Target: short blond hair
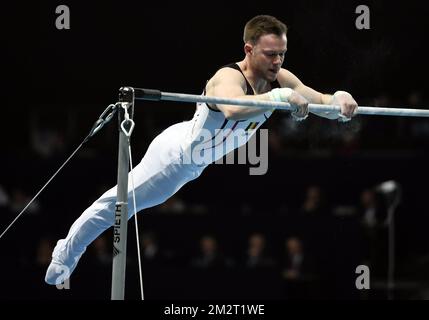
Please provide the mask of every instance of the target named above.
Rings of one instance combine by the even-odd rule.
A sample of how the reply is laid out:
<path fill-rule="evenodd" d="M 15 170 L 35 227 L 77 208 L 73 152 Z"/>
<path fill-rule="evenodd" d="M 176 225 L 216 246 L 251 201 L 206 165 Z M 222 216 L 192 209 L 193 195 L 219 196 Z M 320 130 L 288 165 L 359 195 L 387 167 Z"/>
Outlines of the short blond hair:
<path fill-rule="evenodd" d="M 266 15 L 259 15 L 254 17 L 245 24 L 243 39 L 245 43 L 250 42 L 254 44 L 258 41 L 260 37 L 266 34 L 274 34 L 278 36 L 286 35 L 287 31 L 287 26 L 276 18 L 272 16 Z"/>

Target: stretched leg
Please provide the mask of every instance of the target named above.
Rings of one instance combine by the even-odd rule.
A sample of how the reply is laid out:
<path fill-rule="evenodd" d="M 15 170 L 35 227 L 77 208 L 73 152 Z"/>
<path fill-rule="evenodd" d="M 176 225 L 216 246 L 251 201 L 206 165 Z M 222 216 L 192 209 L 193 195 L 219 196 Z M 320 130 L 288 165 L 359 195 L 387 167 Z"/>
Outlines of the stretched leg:
<path fill-rule="evenodd" d="M 168 128 L 153 141 L 142 160 L 133 170 L 136 198 L 137 211 L 157 205 L 164 202 L 178 191 L 185 183 L 198 177 L 201 171 L 188 164 L 183 164 L 181 151 L 179 146 L 178 135 L 180 138 L 181 124 Z M 50 284 L 60 284 L 70 276 L 88 245 L 107 229 L 114 224 L 114 214 L 116 198 L 116 186 L 105 193 L 88 208 L 84 212 L 72 225 L 66 238 L 59 240 L 52 254 L 52 261 L 46 273 L 45 281 Z M 128 203 L 132 204 L 131 180 L 129 176 L 128 197 Z M 134 214 L 134 208 L 129 205 L 129 219 Z"/>

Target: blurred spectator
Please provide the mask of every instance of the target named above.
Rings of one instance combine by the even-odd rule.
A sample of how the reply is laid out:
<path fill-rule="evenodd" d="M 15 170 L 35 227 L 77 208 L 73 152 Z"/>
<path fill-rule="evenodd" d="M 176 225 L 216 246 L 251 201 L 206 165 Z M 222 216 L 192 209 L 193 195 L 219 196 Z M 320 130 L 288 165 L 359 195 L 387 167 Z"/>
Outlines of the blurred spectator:
<path fill-rule="evenodd" d="M 421 147 L 421 142 L 426 142 L 429 135 L 429 125 L 427 121 L 422 121 L 422 119 L 416 118 L 414 119 L 410 119 L 412 122 L 410 131 L 413 138 L 417 138 Z M 414 91 L 409 94 L 407 104 L 408 102 L 409 107 L 414 108 L 422 108 L 423 104 L 422 95 L 420 91 Z M 427 145 L 427 143 L 424 144 Z M 408 142 L 409 138 L 407 141 Z"/>
<path fill-rule="evenodd" d="M 312 185 L 307 188 L 305 195 L 305 198 L 302 206 L 301 211 L 306 214 L 314 214 L 312 215 L 327 214 L 327 206 L 325 197 L 322 191 L 320 186 Z"/>
<path fill-rule="evenodd" d="M 376 214 L 377 208 L 376 204 L 375 193 L 371 190 L 367 189 L 362 192 L 360 201 L 363 209 L 363 214 L 362 221 L 365 227 L 370 228 L 370 229 L 375 227 L 377 223 L 377 219 Z"/>
<path fill-rule="evenodd" d="M 339 148 L 338 152 L 340 155 L 347 156 L 351 156 L 359 152 L 361 146 L 360 145 L 359 126 L 359 122 L 355 123 L 354 122 L 355 127 L 354 130 L 348 130 L 342 133 L 340 137 L 341 142 Z"/>
<path fill-rule="evenodd" d="M 141 236 L 141 254 L 143 262 L 146 264 L 150 263 L 151 264 L 156 264 L 162 262 L 163 258 L 160 250 L 159 247 L 157 236 L 153 232 L 147 231 L 148 232 L 143 232 Z"/>
<path fill-rule="evenodd" d="M 372 105 L 376 107 L 387 107 L 392 106 L 392 100 L 387 93 L 381 93 L 376 97 L 374 98 L 371 104 Z"/>
<path fill-rule="evenodd" d="M 313 273 L 314 269 L 313 265 L 314 261 L 309 257 L 307 253 L 304 249 L 302 240 L 297 237 L 293 236 L 286 239 L 285 244 L 285 259 L 283 267 L 283 277 L 289 280 L 310 279 L 314 277 Z"/>
<path fill-rule="evenodd" d="M 39 156 L 46 158 L 51 157 L 64 151 L 65 147 L 64 137 L 57 131 L 45 128 L 46 129 L 37 129 L 32 132 L 30 141 L 33 149 Z"/>
<path fill-rule="evenodd" d="M 200 239 L 199 246 L 199 255 L 191 260 L 191 266 L 198 268 L 215 268 L 224 267 L 227 265 L 226 260 L 223 255 L 219 252 L 218 245 L 216 238 L 210 235 L 205 235 Z"/>
<path fill-rule="evenodd" d="M 274 128 L 270 129 L 269 140 L 268 138 L 270 157 L 272 153 L 273 157 L 277 157 L 281 156 L 284 152 L 285 148 L 283 144 L 283 140 L 278 128 L 279 127 L 272 127 Z"/>
<path fill-rule="evenodd" d="M 53 241 L 48 238 L 44 237 L 39 241 L 39 242 L 37 246 L 36 253 L 36 264 L 38 267 L 45 268 L 50 264 L 51 259 L 51 255 L 55 245 L 54 245 Z"/>
<path fill-rule="evenodd" d="M 368 261 L 366 263 L 371 266 L 371 271 L 374 276 L 386 276 L 387 264 L 387 227 L 386 229 L 387 211 L 380 199 L 380 195 L 372 189 L 366 189 L 361 194 L 362 221 L 364 228 L 364 235 L 366 239 L 368 251 L 367 252 L 367 257 Z"/>
<path fill-rule="evenodd" d="M 419 91 L 414 91 L 410 93 L 408 97 L 408 103 L 410 107 L 422 107 L 422 93 Z"/>
<path fill-rule="evenodd" d="M 268 255 L 266 247 L 266 240 L 264 235 L 260 233 L 254 233 L 249 237 L 248 241 L 247 258 L 246 256 L 245 266 L 249 268 L 259 268 L 274 267 L 275 263 L 274 259 Z"/>
<path fill-rule="evenodd" d="M 293 236 L 286 239 L 285 244 L 285 258 L 283 265 L 282 275 L 285 281 L 285 289 L 288 298 L 309 298 L 309 291 L 310 287 L 314 287 L 314 281 L 316 278 L 314 272 L 314 262 L 305 251 L 301 239 L 297 237 Z"/>
<path fill-rule="evenodd" d="M 360 202 L 361 200 L 362 214 L 362 221 L 365 227 L 369 229 L 373 229 L 377 227 L 382 227 L 386 226 L 387 211 L 386 211 L 379 198 L 380 196 L 374 190 L 370 189 L 366 189 L 361 193 L 361 197 Z"/>
<path fill-rule="evenodd" d="M 0 184 L 0 207 L 5 207 L 9 206 L 9 204 L 10 200 L 8 195 L 2 186 Z"/>
<path fill-rule="evenodd" d="M 165 202 L 161 204 L 154 208 L 157 212 L 168 214 L 197 214 L 195 215 L 203 214 L 207 214 L 209 210 L 206 204 L 198 203 L 193 203 L 191 204 L 186 202 L 176 195 L 170 198 Z"/>
<path fill-rule="evenodd" d="M 286 240 L 286 261 L 283 272 L 283 277 L 287 279 L 296 279 L 300 277 L 302 273 L 302 269 L 304 258 L 304 254 L 301 240 L 296 237 L 291 237 Z"/>
<path fill-rule="evenodd" d="M 156 209 L 157 211 L 161 213 L 174 214 L 182 214 L 186 212 L 187 208 L 185 202 L 181 200 L 178 196 L 175 195 L 170 198 L 165 202 L 159 205 Z"/>
<path fill-rule="evenodd" d="M 25 192 L 20 189 L 15 188 L 12 192 L 10 203 L 10 210 L 13 212 L 17 213 L 21 211 L 31 200 L 30 196 L 28 196 Z M 27 208 L 27 212 L 32 213 L 38 213 L 40 210 L 40 203 L 36 200 Z"/>
<path fill-rule="evenodd" d="M 95 261 L 95 263 L 101 266 L 110 266 L 112 263 L 112 245 L 109 237 L 105 235 L 103 235 L 94 240 L 93 244 L 91 244 L 91 248 L 93 253 L 93 257 Z"/>

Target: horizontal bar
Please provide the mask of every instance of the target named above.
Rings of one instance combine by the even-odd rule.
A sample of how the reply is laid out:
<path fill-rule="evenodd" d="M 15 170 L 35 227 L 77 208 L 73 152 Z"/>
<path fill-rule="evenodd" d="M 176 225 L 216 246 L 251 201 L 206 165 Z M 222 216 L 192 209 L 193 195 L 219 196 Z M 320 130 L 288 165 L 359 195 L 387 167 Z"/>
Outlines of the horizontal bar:
<path fill-rule="evenodd" d="M 181 102 L 200 103 L 222 104 L 252 107 L 264 109 L 278 109 L 282 110 L 295 111 L 295 107 L 288 103 L 284 102 L 263 101 L 242 99 L 227 98 L 187 94 L 180 93 L 162 92 L 158 90 L 134 88 L 135 96 L 135 100 L 157 100 Z M 357 114 L 363 115 L 399 116 L 403 117 L 407 116 L 414 117 L 429 117 L 429 110 L 419 109 L 380 107 L 359 106 Z M 340 112 L 340 107 L 335 105 L 309 104 L 309 112 Z"/>

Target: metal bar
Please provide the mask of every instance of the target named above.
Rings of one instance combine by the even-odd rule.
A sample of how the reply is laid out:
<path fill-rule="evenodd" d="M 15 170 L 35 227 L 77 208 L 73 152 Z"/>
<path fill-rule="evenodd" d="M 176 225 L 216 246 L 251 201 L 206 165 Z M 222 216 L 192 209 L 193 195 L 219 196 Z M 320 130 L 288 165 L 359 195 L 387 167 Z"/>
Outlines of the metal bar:
<path fill-rule="evenodd" d="M 224 104 L 251 107 L 266 109 L 279 109 L 283 110 L 294 111 L 295 107 L 285 102 L 278 102 L 240 99 L 216 97 L 178 93 L 162 92 L 158 90 L 154 90 L 137 88 L 133 88 L 135 93 L 135 100 L 157 100 L 181 102 L 188 102 L 195 103 L 202 102 L 214 104 Z M 429 117 L 429 110 L 404 108 L 379 107 L 359 106 L 357 114 L 362 115 L 400 116 L 403 117 L 407 116 L 414 117 Z M 340 107 L 335 105 L 309 104 L 309 111 L 317 113 L 324 112 L 340 112 Z"/>

